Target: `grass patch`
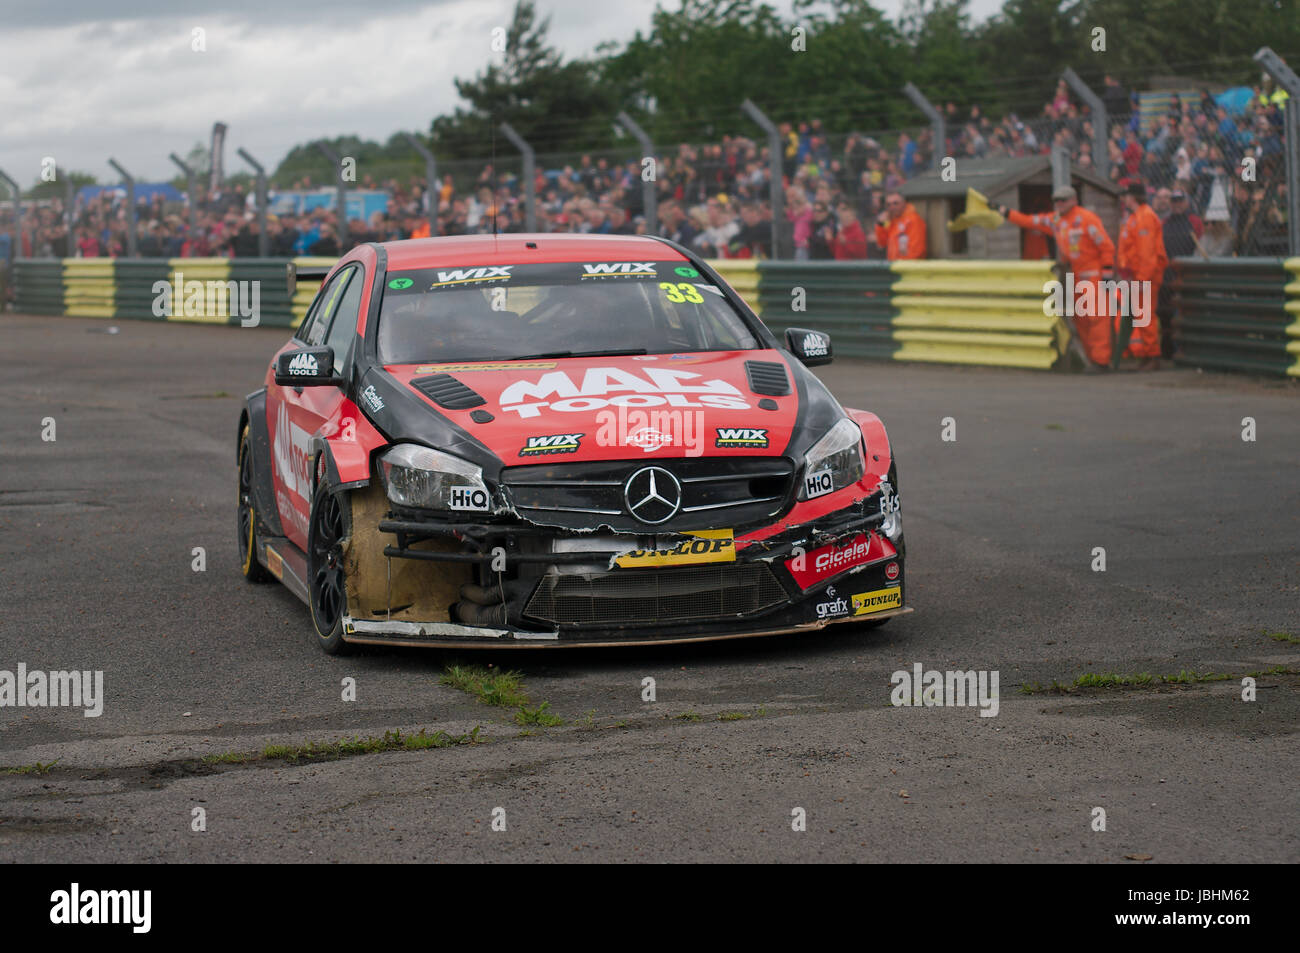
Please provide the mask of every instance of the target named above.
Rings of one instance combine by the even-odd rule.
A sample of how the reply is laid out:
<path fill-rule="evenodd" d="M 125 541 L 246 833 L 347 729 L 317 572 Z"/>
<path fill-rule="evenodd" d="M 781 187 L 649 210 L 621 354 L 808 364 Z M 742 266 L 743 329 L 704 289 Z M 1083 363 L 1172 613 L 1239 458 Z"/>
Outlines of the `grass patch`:
<path fill-rule="evenodd" d="M 1060 424 L 1055 423 L 1051 423 L 1046 425 L 1046 430 L 1057 431 L 1064 431 L 1066 430 L 1065 426 Z"/>
<path fill-rule="evenodd" d="M 230 752 L 206 755 L 202 760 L 204 764 L 225 764 L 277 760 L 295 763 L 302 761 L 326 761 L 364 754 L 401 750 L 413 751 L 479 743 L 480 727 L 475 727 L 470 733 L 459 735 L 452 735 L 440 730 L 430 733 L 423 729 L 413 734 L 403 734 L 400 730 L 388 731 L 381 737 L 353 738 L 330 742 L 311 742 L 301 745 L 267 745 L 259 752 Z"/>
<path fill-rule="evenodd" d="M 729 722 L 749 719 L 755 717 L 762 717 L 766 715 L 767 711 L 765 707 L 761 707 L 754 712 L 724 712 L 719 715 L 719 721 Z"/>
<path fill-rule="evenodd" d="M 529 699 L 523 687 L 521 674 L 513 671 L 495 670 L 479 666 L 465 666 L 454 665 L 447 666 L 439 682 L 469 694 L 484 704 L 496 707 L 515 708 L 527 705 Z"/>
<path fill-rule="evenodd" d="M 538 725 L 546 727 L 552 727 L 564 724 L 564 719 L 550 712 L 549 702 L 543 702 L 536 707 L 531 709 L 526 706 L 522 706 L 515 712 L 514 719 L 517 725 Z"/>
<path fill-rule="evenodd" d="M 34 775 L 39 776 L 48 774 L 54 765 L 57 764 L 59 759 L 48 763 L 36 762 L 32 764 L 5 768 L 0 773 L 19 775 Z"/>
<path fill-rule="evenodd" d="M 681 713 L 672 717 L 676 720 L 694 722 L 698 722 L 702 720 L 702 716 L 699 713 L 692 710 Z"/>
<path fill-rule="evenodd" d="M 1226 681 L 1244 677 L 1256 677 L 1272 675 L 1295 674 L 1295 670 L 1279 665 L 1265 671 L 1237 674 L 1182 670 L 1176 674 L 1154 675 L 1150 673 L 1123 674 L 1113 673 L 1086 673 L 1077 677 L 1071 684 L 1054 680 L 1047 686 L 1037 683 L 1024 683 L 1019 690 L 1021 694 L 1073 694 L 1083 690 L 1099 690 L 1162 685 L 1185 685 Z"/>
<path fill-rule="evenodd" d="M 1269 638 L 1275 641 L 1291 644 L 1300 644 L 1300 637 L 1295 636 L 1287 632 L 1269 632 L 1265 631 L 1264 634 Z"/>

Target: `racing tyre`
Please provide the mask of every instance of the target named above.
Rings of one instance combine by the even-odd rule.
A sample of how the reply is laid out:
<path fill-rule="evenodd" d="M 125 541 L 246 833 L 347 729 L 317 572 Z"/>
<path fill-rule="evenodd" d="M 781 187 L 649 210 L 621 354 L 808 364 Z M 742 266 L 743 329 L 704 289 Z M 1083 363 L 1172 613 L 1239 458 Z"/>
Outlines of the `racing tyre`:
<path fill-rule="evenodd" d="M 349 654 L 353 647 L 343 640 L 343 619 L 347 606 L 346 579 L 343 564 L 343 542 L 350 534 L 350 510 L 342 496 L 329 491 L 323 484 L 318 486 L 313 496 L 308 535 L 307 567 L 310 609 L 318 645 L 329 655 Z"/>
<path fill-rule="evenodd" d="M 273 578 L 257 559 L 255 548 L 256 515 L 253 503 L 253 467 L 251 453 L 250 428 L 247 423 L 243 429 L 239 444 L 237 464 L 238 484 L 238 528 L 239 556 L 241 563 L 241 572 L 248 581 L 256 583 L 268 582 Z"/>

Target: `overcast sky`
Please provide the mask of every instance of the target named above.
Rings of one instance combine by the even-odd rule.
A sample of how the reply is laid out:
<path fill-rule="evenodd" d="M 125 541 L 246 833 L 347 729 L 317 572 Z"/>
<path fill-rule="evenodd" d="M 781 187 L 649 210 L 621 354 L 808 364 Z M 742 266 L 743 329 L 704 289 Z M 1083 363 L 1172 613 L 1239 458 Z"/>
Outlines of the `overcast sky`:
<path fill-rule="evenodd" d="M 514 0 L 206 0 L 0 0 L 0 167 L 27 188 L 38 178 L 42 158 L 52 155 L 60 168 L 91 172 L 103 182 L 117 178 L 105 162 L 111 154 L 141 182 L 170 178 L 175 170 L 166 157 L 172 150 L 183 156 L 198 141 L 207 142 L 214 121 L 228 123 L 227 170 L 245 168 L 233 151 L 241 145 L 272 170 L 291 146 L 317 138 L 351 133 L 382 141 L 397 130 L 426 130 L 432 117 L 458 104 L 452 78 L 473 76 L 486 66 L 492 27 L 507 26 Z M 657 0 L 538 0 L 539 14 L 551 17 L 550 41 L 569 58 L 587 56 L 602 40 L 624 41 L 648 25 Z M 997 11 L 1000 0 L 973 0 L 972 11 L 978 21 Z M 877 0 L 877 7 L 896 17 L 902 0 Z M 192 50 L 194 29 L 205 31 L 206 52 Z M 787 13 L 789 0 L 772 4 Z M 675 10 L 679 0 L 661 0 Z"/>

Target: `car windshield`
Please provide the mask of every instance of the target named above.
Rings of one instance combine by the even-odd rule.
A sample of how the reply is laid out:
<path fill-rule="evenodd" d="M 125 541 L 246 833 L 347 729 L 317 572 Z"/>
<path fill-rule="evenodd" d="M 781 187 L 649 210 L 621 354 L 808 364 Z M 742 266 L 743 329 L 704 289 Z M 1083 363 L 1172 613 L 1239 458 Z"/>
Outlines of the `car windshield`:
<path fill-rule="evenodd" d="M 757 349 L 759 343 L 722 291 L 686 261 L 673 261 L 498 265 L 394 271 L 387 273 L 378 327 L 378 354 L 382 364 L 519 359 L 542 356 L 560 357 L 593 354 L 662 354 L 689 351 Z"/>

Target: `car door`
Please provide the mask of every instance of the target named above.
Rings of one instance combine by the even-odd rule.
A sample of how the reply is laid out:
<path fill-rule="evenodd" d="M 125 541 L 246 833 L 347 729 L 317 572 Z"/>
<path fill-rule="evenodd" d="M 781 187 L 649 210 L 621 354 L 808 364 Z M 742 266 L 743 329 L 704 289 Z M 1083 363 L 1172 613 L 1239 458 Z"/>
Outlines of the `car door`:
<path fill-rule="evenodd" d="M 294 387 L 274 384 L 273 371 L 267 401 L 268 427 L 272 439 L 277 506 L 286 537 L 305 550 L 313 480 L 310 440 L 337 410 L 345 395 L 341 386 Z M 322 288 L 294 338 L 281 351 L 293 347 L 326 345 L 334 349 L 334 376 L 344 380 L 348 378 L 352 357 L 350 345 L 354 337 L 365 273 L 360 264 L 351 264 L 335 274 Z"/>

